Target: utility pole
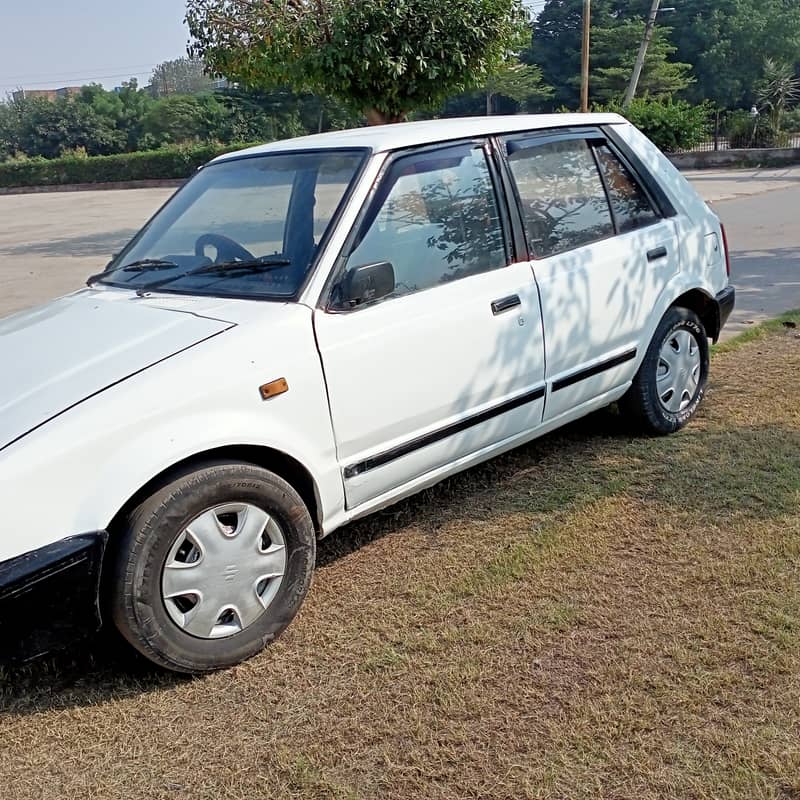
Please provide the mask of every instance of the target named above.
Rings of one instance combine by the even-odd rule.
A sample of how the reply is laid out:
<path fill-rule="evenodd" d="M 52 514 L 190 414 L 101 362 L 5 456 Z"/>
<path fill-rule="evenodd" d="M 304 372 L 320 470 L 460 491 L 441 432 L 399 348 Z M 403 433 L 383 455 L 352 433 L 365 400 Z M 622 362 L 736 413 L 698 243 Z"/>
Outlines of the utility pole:
<path fill-rule="evenodd" d="M 646 24 L 645 33 L 636 60 L 631 78 L 623 103 L 623 108 L 627 108 L 634 99 L 643 68 L 648 48 L 652 39 L 661 0 L 653 0 L 649 17 Z"/>
<path fill-rule="evenodd" d="M 591 17 L 591 0 L 584 0 L 583 17 L 582 69 L 581 100 L 581 113 L 587 113 L 589 109 L 589 78 L 590 56 L 590 39 Z"/>

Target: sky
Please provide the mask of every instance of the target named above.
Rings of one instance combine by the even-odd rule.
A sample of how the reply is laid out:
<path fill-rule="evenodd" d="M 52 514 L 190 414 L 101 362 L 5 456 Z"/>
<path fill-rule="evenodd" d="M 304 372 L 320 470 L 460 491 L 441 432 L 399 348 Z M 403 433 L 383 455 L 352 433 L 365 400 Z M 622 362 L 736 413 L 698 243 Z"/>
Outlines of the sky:
<path fill-rule="evenodd" d="M 184 24 L 185 0 L 72 0 L 0 0 L 0 30 L 3 34 L 0 49 L 0 98 L 19 88 L 35 89 L 56 88 L 93 82 L 111 88 L 132 77 L 137 77 L 141 87 L 147 83 L 154 67 L 161 62 L 185 56 L 188 33 Z M 538 10 L 543 4 L 543 0 L 526 0 L 526 5 Z"/>
<path fill-rule="evenodd" d="M 0 98 L 18 88 L 52 88 L 96 82 L 110 88 L 135 75 L 143 86 L 148 80 L 154 66 L 164 61 L 185 56 L 188 33 L 184 24 L 185 0 L 72 0 L 0 0 L 0 30 L 3 34 L 0 49 Z"/>

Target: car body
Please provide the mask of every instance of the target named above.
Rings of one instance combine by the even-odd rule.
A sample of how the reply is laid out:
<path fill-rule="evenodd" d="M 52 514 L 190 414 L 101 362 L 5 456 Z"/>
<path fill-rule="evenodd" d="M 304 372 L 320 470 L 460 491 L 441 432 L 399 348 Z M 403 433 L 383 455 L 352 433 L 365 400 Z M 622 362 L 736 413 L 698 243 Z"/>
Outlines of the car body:
<path fill-rule="evenodd" d="M 615 401 L 646 390 L 641 376 L 658 330 L 672 308 L 691 315 L 698 339 L 675 369 L 701 377 L 702 339 L 716 339 L 734 304 L 723 231 L 717 217 L 655 146 L 617 115 L 556 115 L 481 118 L 400 124 L 307 137 L 229 154 L 207 165 L 179 191 L 90 287 L 0 322 L 0 496 L 6 515 L 0 542 L 0 626 L 5 654 L 35 655 L 101 625 L 100 580 L 113 580 L 114 537 L 138 503 L 163 487 L 167 477 L 209 461 L 253 464 L 285 479 L 303 502 L 317 537 Z M 659 396 L 672 430 L 685 423 L 702 397 L 698 389 L 668 389 Z M 662 355 L 650 384 L 670 368 L 671 352 L 659 341 Z M 254 239 L 264 252 L 247 267 Z"/>

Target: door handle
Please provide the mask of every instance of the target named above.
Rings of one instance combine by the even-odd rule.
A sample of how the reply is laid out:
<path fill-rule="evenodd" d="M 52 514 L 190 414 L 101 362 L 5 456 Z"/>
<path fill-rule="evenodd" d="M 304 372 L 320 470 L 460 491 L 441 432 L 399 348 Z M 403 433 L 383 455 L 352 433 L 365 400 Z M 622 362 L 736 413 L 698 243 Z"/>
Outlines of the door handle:
<path fill-rule="evenodd" d="M 514 295 L 494 301 L 490 304 L 494 315 L 500 314 L 510 309 L 521 305 L 521 301 L 519 295 Z"/>
<path fill-rule="evenodd" d="M 668 250 L 666 246 L 662 246 L 655 249 L 648 251 L 647 258 L 648 262 L 651 262 L 665 258 L 668 256 Z"/>

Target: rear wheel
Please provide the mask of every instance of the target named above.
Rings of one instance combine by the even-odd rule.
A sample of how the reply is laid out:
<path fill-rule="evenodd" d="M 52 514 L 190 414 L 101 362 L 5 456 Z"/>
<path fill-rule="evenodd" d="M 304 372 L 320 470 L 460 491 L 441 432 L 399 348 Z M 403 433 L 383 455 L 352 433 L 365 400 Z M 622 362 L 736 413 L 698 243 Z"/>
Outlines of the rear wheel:
<path fill-rule="evenodd" d="M 696 412 L 705 394 L 709 371 L 709 352 L 708 337 L 701 321 L 695 312 L 685 308 L 671 307 L 660 322 L 630 389 L 620 402 L 620 408 L 641 430 L 654 435 L 663 435 L 675 432 L 686 425 Z"/>
<path fill-rule="evenodd" d="M 111 597 L 113 619 L 121 633 L 138 650 L 158 665 L 181 672 L 201 673 L 231 666 L 256 654 L 284 630 L 296 614 L 308 590 L 313 572 L 316 539 L 309 512 L 294 489 L 279 476 L 246 463 L 212 463 L 181 475 L 148 498 L 131 512 L 117 548 Z"/>

